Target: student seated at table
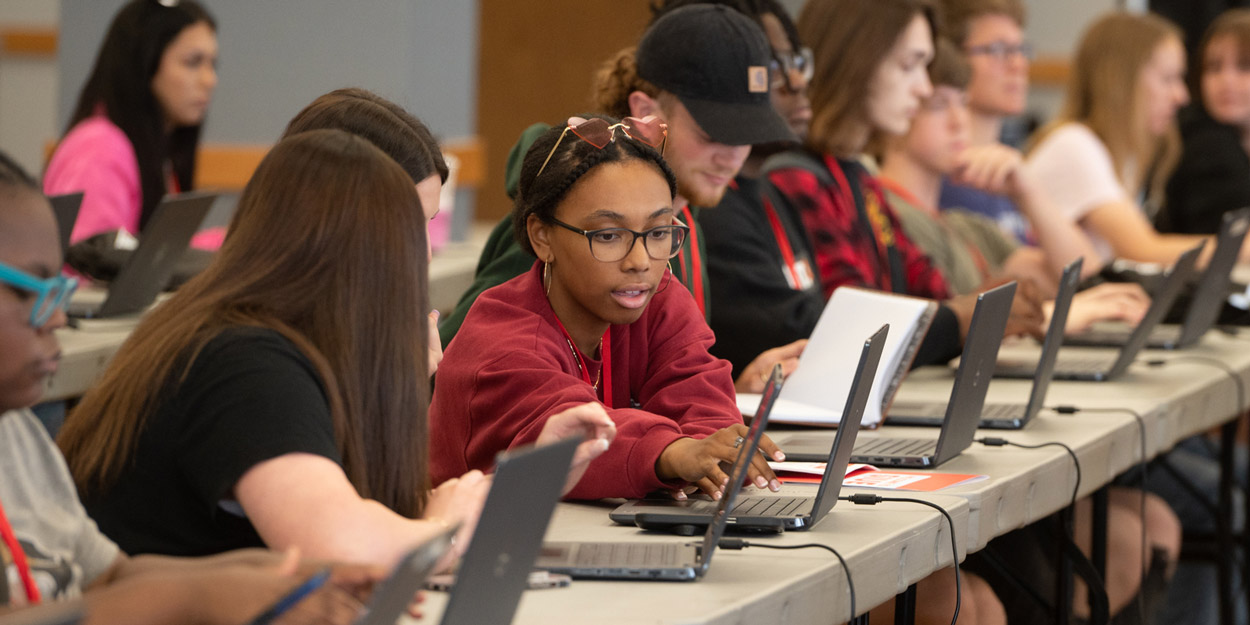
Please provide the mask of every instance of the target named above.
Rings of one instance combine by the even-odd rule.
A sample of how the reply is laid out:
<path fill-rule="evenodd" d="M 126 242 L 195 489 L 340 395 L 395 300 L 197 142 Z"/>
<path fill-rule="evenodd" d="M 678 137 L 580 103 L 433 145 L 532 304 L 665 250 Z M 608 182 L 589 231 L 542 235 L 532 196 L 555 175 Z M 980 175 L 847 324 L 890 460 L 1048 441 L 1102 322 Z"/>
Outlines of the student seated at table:
<path fill-rule="evenodd" d="M 7 156 L 0 153 L 0 354 L 0 493 L 0 617 L 15 610 L 38 610 L 38 605 L 84 598 L 87 623 L 168 624 L 195 622 L 240 625 L 252 619 L 302 581 L 295 569 L 299 556 L 252 550 L 195 560 L 145 556 L 129 557 L 101 532 L 82 507 L 60 452 L 28 408 L 41 396 L 47 376 L 56 370 L 59 354 L 56 331 L 66 326 L 65 306 L 74 280 L 58 276 L 62 264 L 55 219 L 36 183 Z M 339 567 L 334 583 L 291 613 L 291 622 L 352 623 L 358 604 L 344 593 L 364 594 L 383 571 L 377 567 Z"/>
<path fill-rule="evenodd" d="M 1036 247 L 1022 245 L 1001 231 L 995 222 L 981 214 L 955 209 L 937 211 L 938 195 L 948 179 L 954 178 L 963 188 L 984 190 L 1015 198 L 1018 206 L 1045 213 L 1037 183 L 1024 169 L 1019 152 L 998 144 L 970 147 L 970 112 L 967 88 L 971 69 L 961 53 L 950 42 L 939 38 L 936 57 L 928 69 L 934 92 L 922 102 L 905 135 L 884 139 L 882 167 L 878 178 L 888 202 L 894 208 L 904 232 L 938 267 L 955 293 L 973 292 L 986 281 L 1001 276 L 1047 278 L 1038 274 L 1036 261 L 1047 254 Z M 1082 292 L 1076 295 L 1067 324 L 1068 331 L 1080 331 L 1100 319 L 1119 319 L 1137 323 L 1150 303 L 1145 293 L 1137 284 L 1107 283 Z M 1065 220 L 1053 210 L 1034 221 Z"/>
<path fill-rule="evenodd" d="M 1215 248 L 1210 236 L 1158 233 L 1150 222 L 1146 207 L 1162 200 L 1166 181 L 1175 165 L 1180 148 L 1175 119 L 1177 110 L 1189 100 L 1184 78 L 1186 63 L 1180 29 L 1157 15 L 1116 12 L 1098 19 L 1085 31 L 1075 55 L 1063 106 L 1056 120 L 1037 133 L 1028 152 L 1027 166 L 1037 179 L 1047 182 L 1051 197 L 1069 219 L 1079 224 L 1104 261 L 1114 258 L 1169 264 L 1183 251 L 1204 240 L 1208 242 L 1200 262 L 1204 263 Z M 1241 261 L 1250 260 L 1250 247 L 1243 246 Z"/>
<path fill-rule="evenodd" d="M 1198 49 L 1200 74 L 1194 102 L 1180 113 L 1180 127 L 1183 143 L 1180 159 L 1166 186 L 1166 201 L 1155 221 L 1161 232 L 1213 234 L 1219 230 L 1223 214 L 1250 205 L 1250 105 L 1250 20 L 1250 9 L 1236 8 L 1221 14 L 1208 28 Z"/>
<path fill-rule="evenodd" d="M 438 212 L 441 189 L 450 173 L 437 142 L 425 124 L 398 105 L 367 90 L 359 88 L 346 88 L 333 91 L 317 98 L 290 120 L 282 137 L 318 129 L 337 129 L 362 137 L 384 152 L 403 168 L 413 181 L 426 219 L 427 231 L 427 257 L 432 257 L 428 244 L 428 225 Z M 442 348 L 437 328 L 438 310 L 429 312 L 429 373 L 433 376 L 442 357 Z"/>
<path fill-rule="evenodd" d="M 478 470 L 455 476 L 430 492 L 426 411 L 427 317 L 425 220 L 412 179 L 393 161 L 365 140 L 339 130 L 316 130 L 285 138 L 267 155 L 242 194 L 227 240 L 211 266 L 142 320 L 99 381 L 68 419 L 59 439 L 87 508 L 105 531 L 131 553 L 206 554 L 244 546 L 297 547 L 312 557 L 387 563 L 449 523 L 463 522 L 465 540 L 471 533 L 489 482 Z M 541 443 L 586 430 L 599 437 L 582 445 L 580 466 L 600 451 L 614 429 L 600 407 L 572 405 L 535 437 Z"/>
<path fill-rule="evenodd" d="M 555 413 L 581 403 L 601 401 L 619 429 L 611 448 L 592 463 L 581 480 L 567 495 L 572 498 L 635 497 L 666 488 L 681 498 L 688 483 L 717 498 L 727 478 L 721 464 L 731 462 L 746 430 L 736 406 L 728 364 L 707 354 L 714 338 L 689 292 L 675 282 L 667 263 L 678 251 L 689 229 L 675 217 L 673 199 L 677 189 L 672 171 L 661 156 L 666 131 L 657 118 L 632 119 L 576 118 L 539 136 L 524 158 L 514 213 L 515 236 L 523 249 L 537 258 L 529 272 L 484 292 L 475 302 L 457 336 L 445 353 L 431 410 L 432 471 L 436 479 L 487 466 L 499 451 L 533 441 Z M 761 453 L 748 472 L 756 486 L 780 487 Z M 761 443 L 769 458 L 784 457 L 772 442 Z"/>
<path fill-rule="evenodd" d="M 84 192 L 83 202 L 70 239 L 74 242 L 120 230 L 138 237 L 164 195 L 191 190 L 201 129 L 217 83 L 216 69 L 218 50 L 216 22 L 201 4 L 193 0 L 169 3 L 150 0 L 130 0 L 114 17 L 72 114 L 68 130 L 53 153 L 43 179 L 44 191 L 49 194 Z M 212 249 L 220 246 L 222 232 L 208 230 L 193 241 L 194 246 Z"/>
<path fill-rule="evenodd" d="M 676 176 L 677 194 L 673 208 L 692 232 L 671 264 L 681 286 L 690 289 L 705 319 L 711 313 L 706 254 L 696 215 L 719 204 L 754 144 L 794 140 L 787 126 L 771 105 L 768 68 L 771 62 L 769 41 L 754 20 L 727 6 L 735 3 L 689 5 L 659 12 L 635 49 L 623 49 L 605 64 L 595 76 L 594 98 L 597 112 L 620 118 L 654 115 L 669 125 L 669 138 L 665 158 Z M 501 222 L 486 245 L 474 282 L 454 310 L 439 326 L 446 346 L 457 331 L 472 302 L 482 291 L 523 273 L 533 261 L 517 246 L 506 223 Z M 738 373 L 738 390 L 757 392 L 763 388 L 764 375 L 779 360 L 790 371 L 801 351 L 802 344 L 768 345 L 776 351 L 751 354 L 751 364 Z"/>
<path fill-rule="evenodd" d="M 815 71 L 811 87 L 813 116 L 804 149 L 773 157 L 778 165 L 770 165 L 767 180 L 773 191 L 799 215 L 811 238 L 817 275 L 827 297 L 839 286 L 850 285 L 913 295 L 943 302 L 916 356 L 916 364 L 944 363 L 960 352 L 976 295 L 953 297 L 945 278 L 902 232 L 875 179 L 860 162 L 873 133 L 902 134 L 922 99 L 932 92 L 925 68 L 933 56 L 931 6 L 912 0 L 889 0 L 863 16 L 856 14 L 853 27 L 845 27 L 838 9 L 857 10 L 859 0 L 829 0 L 807 4 L 797 23 L 804 42 L 814 49 Z M 1031 282 L 1020 283 L 1006 330 L 1009 335 L 1028 333 L 1041 336 L 1042 304 Z"/>

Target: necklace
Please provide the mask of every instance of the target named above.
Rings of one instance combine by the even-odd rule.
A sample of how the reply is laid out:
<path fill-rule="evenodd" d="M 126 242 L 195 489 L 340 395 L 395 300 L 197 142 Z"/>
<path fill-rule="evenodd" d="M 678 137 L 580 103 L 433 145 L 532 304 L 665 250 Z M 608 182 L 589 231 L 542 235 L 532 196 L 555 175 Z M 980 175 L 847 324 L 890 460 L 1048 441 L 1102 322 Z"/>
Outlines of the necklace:
<path fill-rule="evenodd" d="M 584 380 L 589 380 L 589 375 L 583 359 L 580 352 L 573 344 L 570 338 L 566 334 L 566 341 L 572 353 Z M 595 381 L 591 384 L 592 388 L 598 391 L 603 369 L 602 365 L 596 375 Z M 601 351 L 603 342 L 602 338 L 598 346 Z"/>
<path fill-rule="evenodd" d="M 599 349 L 601 353 L 602 364 L 592 384 L 583 356 L 574 344 L 570 334 L 553 308 L 553 318 L 561 331 L 569 348 L 573 355 L 583 381 L 591 387 L 597 397 L 600 395 L 599 390 L 600 381 L 603 381 L 602 402 L 609 409 L 613 407 L 613 396 L 610 348 L 611 350 L 610 325 L 605 331 L 599 342 Z M 544 283 L 548 283 L 549 277 L 544 268 Z M 550 305 L 550 298 L 548 294 L 548 300 Z"/>

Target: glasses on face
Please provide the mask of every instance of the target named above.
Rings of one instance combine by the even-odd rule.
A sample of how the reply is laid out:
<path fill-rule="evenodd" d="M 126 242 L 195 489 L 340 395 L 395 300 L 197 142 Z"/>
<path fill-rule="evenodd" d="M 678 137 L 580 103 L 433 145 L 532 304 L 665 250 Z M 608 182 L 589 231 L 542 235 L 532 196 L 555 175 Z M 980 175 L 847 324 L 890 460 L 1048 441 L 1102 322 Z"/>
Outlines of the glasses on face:
<path fill-rule="evenodd" d="M 1017 44 L 1010 44 L 999 40 L 991 43 L 977 46 L 971 46 L 964 49 L 967 55 L 984 55 L 1000 62 L 1004 62 L 1017 55 L 1027 60 L 1032 60 L 1034 51 L 1030 43 L 1024 42 Z"/>
<path fill-rule="evenodd" d="M 36 296 L 29 320 L 30 325 L 37 329 L 44 327 L 56 312 L 67 308 L 71 297 L 77 286 L 77 280 L 63 276 L 41 279 L 4 263 L 0 263 L 0 282 L 9 286 L 15 290 L 25 292 Z"/>
<path fill-rule="evenodd" d="M 793 78 L 798 75 L 805 83 L 810 82 L 814 74 L 814 66 L 813 53 L 810 48 L 803 48 L 797 51 L 779 52 L 773 50 L 769 68 L 771 87 L 775 89 L 784 86 L 791 90 L 795 90 Z"/>
<path fill-rule="evenodd" d="M 551 222 L 561 227 L 586 237 L 593 257 L 602 262 L 617 262 L 627 257 L 639 239 L 643 240 L 644 247 L 649 257 L 659 261 L 666 261 L 677 255 L 689 230 L 688 226 L 679 224 L 656 227 L 640 232 L 625 228 L 607 228 L 591 230 L 584 230 L 553 218 Z"/>
<path fill-rule="evenodd" d="M 962 107 L 968 106 L 969 99 L 966 92 L 961 91 L 957 94 L 953 94 L 937 92 L 922 102 L 922 109 L 927 112 L 939 113 L 947 111 L 957 106 Z"/>
<path fill-rule="evenodd" d="M 564 130 L 547 156 L 535 177 L 540 176 L 553 155 L 569 132 L 599 149 L 603 149 L 614 140 L 618 129 L 627 137 L 656 149 L 663 154 L 667 136 L 667 125 L 653 114 L 642 118 L 626 117 L 616 124 L 611 124 L 600 118 L 585 119 L 580 117 L 570 117 Z"/>

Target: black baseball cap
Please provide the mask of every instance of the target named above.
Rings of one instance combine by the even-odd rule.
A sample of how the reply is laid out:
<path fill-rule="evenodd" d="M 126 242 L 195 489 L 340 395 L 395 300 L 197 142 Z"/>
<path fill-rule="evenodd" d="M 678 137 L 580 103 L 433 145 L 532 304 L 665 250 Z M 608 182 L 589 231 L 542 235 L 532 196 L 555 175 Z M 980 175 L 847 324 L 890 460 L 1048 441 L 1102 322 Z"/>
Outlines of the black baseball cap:
<path fill-rule="evenodd" d="M 729 145 L 745 145 L 799 140 L 771 105 L 769 68 L 771 48 L 763 31 L 748 17 L 723 5 L 695 4 L 667 12 L 645 32 L 637 48 L 636 65 L 639 77 L 676 96 L 688 110 L 700 127 L 713 141 Z"/>

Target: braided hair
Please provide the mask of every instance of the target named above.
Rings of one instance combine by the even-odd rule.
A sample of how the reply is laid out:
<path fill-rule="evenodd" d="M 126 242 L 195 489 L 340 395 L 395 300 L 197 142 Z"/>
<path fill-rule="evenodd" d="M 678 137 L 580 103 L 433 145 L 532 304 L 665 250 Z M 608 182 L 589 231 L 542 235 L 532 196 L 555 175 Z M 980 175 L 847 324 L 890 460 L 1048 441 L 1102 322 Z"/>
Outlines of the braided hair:
<path fill-rule="evenodd" d="M 651 162 L 666 180 L 672 197 L 676 196 L 676 178 L 658 151 L 642 142 L 631 139 L 618 130 L 614 140 L 601 149 L 579 138 L 572 131 L 565 133 L 566 124 L 552 128 L 538 137 L 527 152 L 523 162 L 513 213 L 514 236 L 521 248 L 532 255 L 536 254 L 530 241 L 526 224 L 530 214 L 549 224 L 554 218 L 556 209 L 577 182 L 590 171 L 601 164 L 627 161 L 633 159 Z M 616 124 L 619 120 L 611 117 L 595 115 L 609 124 Z"/>

